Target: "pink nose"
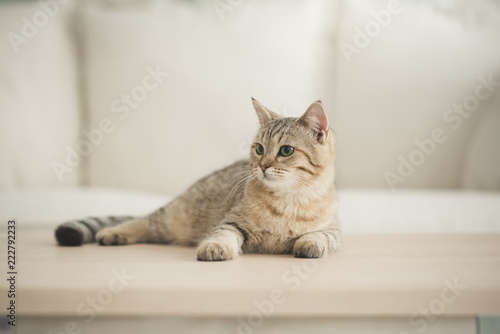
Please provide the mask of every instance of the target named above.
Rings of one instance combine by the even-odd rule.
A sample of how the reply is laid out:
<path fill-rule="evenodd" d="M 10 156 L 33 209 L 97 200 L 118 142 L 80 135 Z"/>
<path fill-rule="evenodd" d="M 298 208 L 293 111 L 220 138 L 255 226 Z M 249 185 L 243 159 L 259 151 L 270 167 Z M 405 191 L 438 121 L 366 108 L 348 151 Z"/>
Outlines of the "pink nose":
<path fill-rule="evenodd" d="M 264 172 L 271 166 L 268 165 L 260 165 L 261 170 Z"/>

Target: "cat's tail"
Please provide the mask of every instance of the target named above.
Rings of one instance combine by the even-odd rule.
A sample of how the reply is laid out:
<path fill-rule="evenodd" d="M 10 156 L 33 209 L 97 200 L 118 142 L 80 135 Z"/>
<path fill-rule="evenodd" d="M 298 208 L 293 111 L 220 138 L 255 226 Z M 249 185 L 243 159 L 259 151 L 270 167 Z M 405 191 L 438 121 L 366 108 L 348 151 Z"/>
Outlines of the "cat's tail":
<path fill-rule="evenodd" d="M 134 218 L 130 216 L 111 216 L 107 217 L 101 217 L 99 218 L 91 217 L 79 220 L 74 220 L 63 223 L 56 228 L 55 232 L 55 236 L 59 244 L 63 246 L 79 246 L 85 243 L 91 243 L 96 241 L 95 238 L 97 232 L 104 228 L 111 227 Z"/>

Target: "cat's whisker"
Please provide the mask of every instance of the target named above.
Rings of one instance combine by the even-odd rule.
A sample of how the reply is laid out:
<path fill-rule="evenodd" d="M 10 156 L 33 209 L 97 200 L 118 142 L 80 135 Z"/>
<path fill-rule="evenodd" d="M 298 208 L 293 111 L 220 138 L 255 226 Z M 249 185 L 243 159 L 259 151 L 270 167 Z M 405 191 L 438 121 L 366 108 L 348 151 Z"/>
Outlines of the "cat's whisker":
<path fill-rule="evenodd" d="M 251 173 L 247 171 L 243 177 L 239 180 L 235 184 L 230 192 L 230 195 L 231 197 L 234 193 L 238 192 L 243 185 L 246 185 L 247 182 L 255 177 L 254 174 Z"/>

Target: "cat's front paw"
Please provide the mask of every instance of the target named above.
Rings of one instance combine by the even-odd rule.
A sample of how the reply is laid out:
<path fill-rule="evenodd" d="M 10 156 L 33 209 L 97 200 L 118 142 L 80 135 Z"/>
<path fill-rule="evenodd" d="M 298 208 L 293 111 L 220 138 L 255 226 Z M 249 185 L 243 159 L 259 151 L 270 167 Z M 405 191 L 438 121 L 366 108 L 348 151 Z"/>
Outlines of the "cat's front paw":
<path fill-rule="evenodd" d="M 295 257 L 302 258 L 319 258 L 323 256 L 327 253 L 327 246 L 323 243 L 319 241 L 313 240 L 302 240 L 298 239 L 295 243 L 293 250 Z"/>
<path fill-rule="evenodd" d="M 200 261 L 220 261 L 229 260 L 238 256 L 238 251 L 233 247 L 229 244 L 222 243 L 210 241 L 206 241 L 201 244 L 198 249 L 197 258 Z"/>
<path fill-rule="evenodd" d="M 133 243 L 122 233 L 118 231 L 117 232 L 115 228 L 105 228 L 97 233 L 96 236 L 96 241 L 101 245 L 125 245 Z"/>

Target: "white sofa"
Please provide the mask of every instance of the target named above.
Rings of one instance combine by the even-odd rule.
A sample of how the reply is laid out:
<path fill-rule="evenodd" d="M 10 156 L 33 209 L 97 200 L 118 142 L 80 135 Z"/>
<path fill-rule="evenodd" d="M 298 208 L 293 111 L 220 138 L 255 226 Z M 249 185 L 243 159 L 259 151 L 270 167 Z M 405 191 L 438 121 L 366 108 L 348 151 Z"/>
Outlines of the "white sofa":
<path fill-rule="evenodd" d="M 146 214 L 202 176 L 232 161 L 246 156 L 257 122 L 250 101 L 250 95 L 284 115 L 299 115 L 313 100 L 323 99 L 338 137 L 337 175 L 340 198 L 340 217 L 345 231 L 363 233 L 392 232 L 500 232 L 500 48 L 500 9 L 494 2 L 452 2 L 428 3 L 372 1 L 223 1 L 203 2 L 181 1 L 54 1 L 4 3 L 0 4 L 0 51 L 0 211 L 2 219 L 16 218 L 22 226 L 51 228 L 66 219 L 89 215 Z"/>

